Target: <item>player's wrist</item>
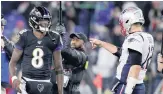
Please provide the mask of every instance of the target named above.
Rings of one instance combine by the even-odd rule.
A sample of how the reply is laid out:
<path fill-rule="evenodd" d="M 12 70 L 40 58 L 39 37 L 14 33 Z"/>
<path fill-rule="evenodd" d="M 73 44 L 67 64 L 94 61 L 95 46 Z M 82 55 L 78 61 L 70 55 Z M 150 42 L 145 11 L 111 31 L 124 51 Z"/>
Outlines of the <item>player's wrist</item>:
<path fill-rule="evenodd" d="M 18 79 L 18 77 L 16 76 L 12 76 L 12 77 L 11 79 L 13 84 L 14 80 Z"/>
<path fill-rule="evenodd" d="M 137 79 L 132 77 L 129 77 L 127 80 L 127 86 L 126 84 L 125 94 L 132 94 L 134 88 L 137 82 Z"/>
<path fill-rule="evenodd" d="M 62 90 L 58 90 L 58 92 L 59 94 L 63 94 L 63 87 Z"/>
<path fill-rule="evenodd" d="M 103 42 L 99 40 L 98 48 L 99 47 L 103 47 Z"/>
<path fill-rule="evenodd" d="M 63 70 L 55 70 L 56 75 L 63 74 L 64 73 Z"/>

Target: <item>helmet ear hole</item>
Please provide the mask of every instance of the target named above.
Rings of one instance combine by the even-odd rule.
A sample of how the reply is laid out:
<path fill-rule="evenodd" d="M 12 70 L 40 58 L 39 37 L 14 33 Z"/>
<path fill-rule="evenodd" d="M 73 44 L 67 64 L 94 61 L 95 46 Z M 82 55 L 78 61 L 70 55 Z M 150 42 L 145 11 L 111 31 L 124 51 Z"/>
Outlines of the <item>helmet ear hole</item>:
<path fill-rule="evenodd" d="M 35 24 L 35 28 L 38 28 L 37 24 L 36 26 Z"/>
<path fill-rule="evenodd" d="M 127 24 L 129 20 L 127 20 L 126 22 Z"/>

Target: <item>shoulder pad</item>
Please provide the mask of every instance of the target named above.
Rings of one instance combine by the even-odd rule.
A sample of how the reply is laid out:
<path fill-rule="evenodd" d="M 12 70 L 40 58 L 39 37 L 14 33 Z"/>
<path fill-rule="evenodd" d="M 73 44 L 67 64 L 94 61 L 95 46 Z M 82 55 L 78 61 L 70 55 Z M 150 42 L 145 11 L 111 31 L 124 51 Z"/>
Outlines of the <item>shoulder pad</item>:
<path fill-rule="evenodd" d="M 60 34 L 58 32 L 54 31 L 50 31 L 49 30 L 48 35 L 52 40 L 54 40 L 60 37 Z"/>
<path fill-rule="evenodd" d="M 61 35 L 59 33 L 55 31 L 51 31 L 51 32 L 56 34 L 59 35 Z"/>
<path fill-rule="evenodd" d="M 57 32 L 55 31 L 51 31 L 48 33 L 52 36 L 59 36 L 61 35 Z"/>
<path fill-rule="evenodd" d="M 22 34 L 28 31 L 29 30 L 26 29 L 19 31 L 19 34 Z"/>
<path fill-rule="evenodd" d="M 142 35 L 139 33 L 135 33 L 131 34 L 128 38 L 129 39 L 134 39 L 140 41 L 144 41 L 144 39 L 143 35 Z"/>

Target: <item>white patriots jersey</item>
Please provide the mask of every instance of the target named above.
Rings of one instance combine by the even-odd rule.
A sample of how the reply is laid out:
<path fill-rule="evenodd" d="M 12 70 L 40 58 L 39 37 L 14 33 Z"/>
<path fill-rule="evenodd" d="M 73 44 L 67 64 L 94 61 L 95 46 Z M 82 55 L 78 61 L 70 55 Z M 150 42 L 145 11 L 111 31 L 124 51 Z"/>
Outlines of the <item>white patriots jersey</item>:
<path fill-rule="evenodd" d="M 128 63 L 130 59 L 127 57 L 129 57 L 129 53 L 128 49 L 130 49 L 140 52 L 142 55 L 142 60 L 141 65 L 142 69 L 140 73 L 139 74 L 139 79 L 137 84 L 143 83 L 143 79 L 145 78 L 146 70 L 147 70 L 147 66 L 150 64 L 154 48 L 154 40 L 152 36 L 152 35 L 149 34 L 145 32 L 135 32 L 135 33 L 128 35 L 125 40 L 122 46 L 122 53 L 120 57 L 119 62 L 120 62 L 117 68 L 117 72 L 116 77 L 121 81 L 125 83 L 128 75 L 129 70 L 131 65 Z M 130 62 L 132 62 L 131 60 Z"/>

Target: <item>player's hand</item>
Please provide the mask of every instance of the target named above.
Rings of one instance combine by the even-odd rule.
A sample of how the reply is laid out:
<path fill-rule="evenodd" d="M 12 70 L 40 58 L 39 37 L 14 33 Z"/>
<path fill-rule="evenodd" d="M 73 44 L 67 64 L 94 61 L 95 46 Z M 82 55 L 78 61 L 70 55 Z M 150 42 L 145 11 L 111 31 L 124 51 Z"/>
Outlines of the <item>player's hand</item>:
<path fill-rule="evenodd" d="M 163 63 L 163 58 L 161 54 L 159 53 L 157 57 L 157 62 L 159 63 Z"/>
<path fill-rule="evenodd" d="M 20 87 L 19 87 L 21 82 L 17 79 L 15 79 L 12 84 L 12 87 L 16 89 L 20 94 L 21 92 Z"/>
<path fill-rule="evenodd" d="M 163 67 L 163 58 L 161 54 L 159 53 L 157 57 L 157 62 L 158 66 L 157 70 L 158 68 L 158 71 L 162 71 Z"/>
<path fill-rule="evenodd" d="M 5 44 L 4 45 L 4 41 L 5 40 L 1 39 L 1 47 L 4 48 Z"/>
<path fill-rule="evenodd" d="M 97 39 L 91 38 L 89 39 L 92 45 L 92 49 L 97 48 L 95 47 L 101 46 L 101 41 Z"/>

